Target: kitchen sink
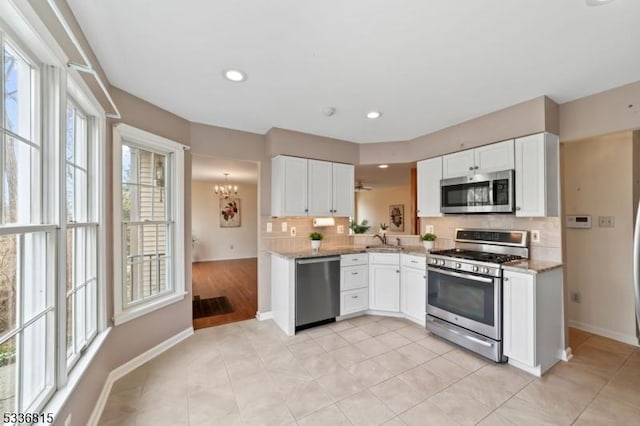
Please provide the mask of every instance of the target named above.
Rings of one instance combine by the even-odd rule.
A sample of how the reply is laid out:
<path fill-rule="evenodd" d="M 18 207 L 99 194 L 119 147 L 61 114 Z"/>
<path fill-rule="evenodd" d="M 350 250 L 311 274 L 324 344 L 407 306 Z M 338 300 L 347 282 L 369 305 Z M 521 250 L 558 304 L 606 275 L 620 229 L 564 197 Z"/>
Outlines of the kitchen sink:
<path fill-rule="evenodd" d="M 369 251 L 376 252 L 387 252 L 391 253 L 400 252 L 404 250 L 405 250 L 405 248 L 401 246 L 379 245 L 374 245 L 372 246 L 368 246 L 364 247 Z"/>

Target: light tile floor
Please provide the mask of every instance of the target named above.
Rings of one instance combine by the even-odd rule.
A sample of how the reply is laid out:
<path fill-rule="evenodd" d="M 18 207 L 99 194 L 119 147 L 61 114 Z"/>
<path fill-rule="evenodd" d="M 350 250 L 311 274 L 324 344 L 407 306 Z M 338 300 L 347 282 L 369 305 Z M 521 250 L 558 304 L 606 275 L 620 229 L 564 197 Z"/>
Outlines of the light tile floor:
<path fill-rule="evenodd" d="M 251 320 L 204 329 L 119 380 L 115 383 L 100 421 L 101 425 L 369 425 L 379 424 L 396 425 L 525 425 L 558 424 L 595 425 L 610 424 L 623 425 L 640 424 L 640 350 L 628 345 L 572 329 L 570 339 L 575 357 L 568 363 L 561 362 L 542 378 L 538 379 L 510 366 L 487 362 L 432 335 L 413 323 L 393 318 L 364 316 L 304 331 L 293 337 L 286 337 L 272 321 Z"/>

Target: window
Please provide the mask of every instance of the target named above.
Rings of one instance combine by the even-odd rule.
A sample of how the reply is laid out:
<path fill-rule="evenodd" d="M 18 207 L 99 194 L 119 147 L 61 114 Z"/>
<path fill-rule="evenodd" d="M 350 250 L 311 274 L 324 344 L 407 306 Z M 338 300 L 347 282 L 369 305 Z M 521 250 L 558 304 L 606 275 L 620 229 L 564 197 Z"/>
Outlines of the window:
<path fill-rule="evenodd" d="M 82 356 L 106 327 L 104 308 L 104 267 L 99 255 L 99 244 L 104 244 L 101 215 L 103 190 L 101 162 L 104 157 L 104 113 L 95 99 L 87 96 L 78 80 L 32 30 L 28 23 L 5 1 L 0 6 L 3 18 L 0 22 L 0 370 L 0 412 L 40 413 L 56 392 L 81 373 L 76 367 Z M 13 34 L 21 34 L 18 40 Z"/>
<path fill-rule="evenodd" d="M 120 123 L 114 130 L 115 147 L 114 162 L 114 199 L 115 220 L 121 224 L 115 231 L 116 256 L 114 276 L 120 279 L 115 292 L 115 324 L 123 322 L 184 298 L 184 205 L 183 190 L 184 146 L 169 140 Z"/>
<path fill-rule="evenodd" d="M 94 195 L 98 192 L 95 169 L 96 157 L 90 129 L 90 120 L 73 98 L 69 97 L 67 102 L 66 115 L 65 166 L 65 180 L 66 202 L 64 213 L 66 219 L 65 238 L 66 242 L 65 293 L 66 317 L 66 356 L 68 368 L 73 366 L 81 353 L 89 344 L 98 332 L 98 299 L 97 240 L 98 229 L 97 200 Z"/>
<path fill-rule="evenodd" d="M 42 403 L 53 393 L 55 384 L 55 347 L 53 338 L 55 326 L 55 278 L 54 274 L 56 225 L 44 213 L 42 183 L 44 175 L 43 156 L 38 115 L 41 97 L 38 85 L 39 70 L 32 59 L 0 33 L 2 73 L 0 89 L 2 93 L 0 139 L 0 174 L 2 178 L 0 186 L 0 327 L 0 374 L 3 382 L 0 388 L 0 412 L 26 411 Z"/>

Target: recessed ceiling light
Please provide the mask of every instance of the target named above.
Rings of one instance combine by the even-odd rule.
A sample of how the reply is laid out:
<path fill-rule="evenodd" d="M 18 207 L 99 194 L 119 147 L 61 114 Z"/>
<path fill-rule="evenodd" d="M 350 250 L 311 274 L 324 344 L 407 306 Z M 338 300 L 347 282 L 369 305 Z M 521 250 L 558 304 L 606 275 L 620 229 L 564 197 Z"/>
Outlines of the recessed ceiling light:
<path fill-rule="evenodd" d="M 605 4 L 614 1 L 612 0 L 586 0 L 586 4 L 590 6 L 597 6 Z"/>
<path fill-rule="evenodd" d="M 389 165 L 385 164 L 380 164 L 379 166 L 378 164 L 378 168 L 385 169 L 389 167 Z"/>
<path fill-rule="evenodd" d="M 366 116 L 369 119 L 376 119 L 380 117 L 381 117 L 382 113 L 378 111 L 371 111 L 367 113 Z"/>
<path fill-rule="evenodd" d="M 247 77 L 245 73 L 239 70 L 233 69 L 228 69 L 223 72 L 224 77 L 233 82 L 240 82 L 244 81 L 248 78 Z"/>

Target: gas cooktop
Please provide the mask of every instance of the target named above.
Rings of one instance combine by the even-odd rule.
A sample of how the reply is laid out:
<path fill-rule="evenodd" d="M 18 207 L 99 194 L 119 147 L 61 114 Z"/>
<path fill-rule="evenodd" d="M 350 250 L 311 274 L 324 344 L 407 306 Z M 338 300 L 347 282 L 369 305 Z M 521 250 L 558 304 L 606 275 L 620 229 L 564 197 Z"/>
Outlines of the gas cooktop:
<path fill-rule="evenodd" d="M 457 248 L 452 249 L 431 251 L 430 254 L 433 255 L 446 256 L 460 259 L 471 260 L 496 264 L 500 264 L 524 258 L 522 256 L 511 254 L 503 254 L 480 251 L 469 250 Z"/>

